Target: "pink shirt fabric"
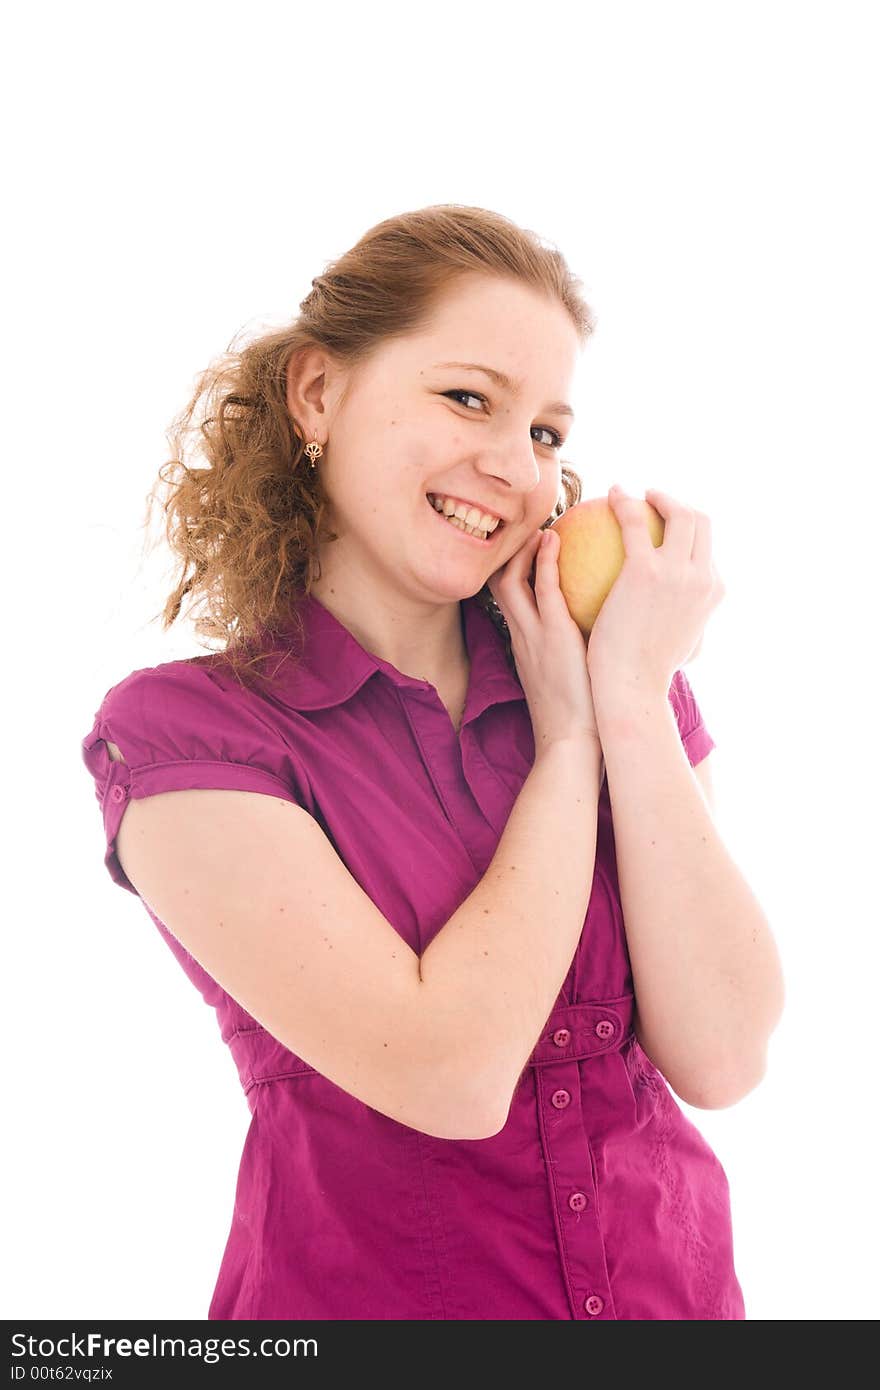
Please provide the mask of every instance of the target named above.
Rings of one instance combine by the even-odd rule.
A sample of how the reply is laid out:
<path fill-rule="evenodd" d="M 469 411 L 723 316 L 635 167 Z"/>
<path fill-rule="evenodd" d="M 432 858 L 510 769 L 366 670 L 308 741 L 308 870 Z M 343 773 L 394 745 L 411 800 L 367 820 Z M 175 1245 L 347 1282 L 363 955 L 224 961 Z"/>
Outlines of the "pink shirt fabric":
<path fill-rule="evenodd" d="M 212 978 L 143 904 L 181 966 L 215 1013 L 252 1113 L 238 1173 L 229 1233 L 207 1315 L 209 1319 L 457 1320 L 608 1319 L 743 1319 L 745 1306 L 734 1266 L 728 1181 L 721 1164 L 640 1046 L 632 1029 L 633 985 L 619 892 L 608 787 L 602 787 L 591 898 L 571 966 L 521 1077 L 503 1130 L 484 1140 L 441 1140 L 399 1123 L 350 1095 L 280 1043 Z M 315 817 L 355 879 L 415 953 L 420 955 L 485 873 L 535 754 L 525 693 L 506 659 L 502 638 L 474 597 L 459 604 L 471 675 L 459 733 L 433 687 L 369 653 L 313 595 L 299 604 L 307 639 L 302 666 L 282 663 L 269 693 L 245 691 L 213 652 L 134 671 L 107 692 L 81 748 L 103 816 L 106 867 L 115 883 L 136 894 L 115 854 L 115 836 L 129 799 L 186 787 L 245 789 L 293 801 Z M 676 671 L 669 693 L 684 748 L 693 766 L 714 747 L 683 671 Z M 126 762 L 111 761 L 104 741 L 116 743 Z"/>

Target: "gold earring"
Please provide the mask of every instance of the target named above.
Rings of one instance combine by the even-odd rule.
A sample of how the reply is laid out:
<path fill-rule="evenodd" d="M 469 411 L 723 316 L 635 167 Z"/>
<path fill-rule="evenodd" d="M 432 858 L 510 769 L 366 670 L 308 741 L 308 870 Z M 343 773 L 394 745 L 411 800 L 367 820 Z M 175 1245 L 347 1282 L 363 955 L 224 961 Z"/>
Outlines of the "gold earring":
<path fill-rule="evenodd" d="M 313 441 L 306 446 L 305 451 L 310 460 L 310 469 L 314 470 L 317 459 L 321 457 L 323 453 L 323 448 L 321 444 L 317 442 L 317 431 L 315 431 Z"/>

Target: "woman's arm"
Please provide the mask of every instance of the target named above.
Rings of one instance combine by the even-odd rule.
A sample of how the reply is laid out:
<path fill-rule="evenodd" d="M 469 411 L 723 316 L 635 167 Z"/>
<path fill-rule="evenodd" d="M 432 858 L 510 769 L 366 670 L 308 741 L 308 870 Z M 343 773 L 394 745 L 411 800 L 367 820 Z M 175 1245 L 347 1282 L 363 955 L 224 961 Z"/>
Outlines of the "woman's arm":
<path fill-rule="evenodd" d="M 779 955 L 766 916 L 722 841 L 683 746 L 673 709 L 667 697 L 634 695 L 631 686 L 604 686 L 594 681 L 593 693 L 611 803 L 620 892 L 638 1009 L 637 1034 L 646 1052 L 678 1095 L 690 1105 L 718 1109 L 735 1103 L 758 1084 L 765 1070 L 767 1042 L 784 1009 L 784 983 Z"/>

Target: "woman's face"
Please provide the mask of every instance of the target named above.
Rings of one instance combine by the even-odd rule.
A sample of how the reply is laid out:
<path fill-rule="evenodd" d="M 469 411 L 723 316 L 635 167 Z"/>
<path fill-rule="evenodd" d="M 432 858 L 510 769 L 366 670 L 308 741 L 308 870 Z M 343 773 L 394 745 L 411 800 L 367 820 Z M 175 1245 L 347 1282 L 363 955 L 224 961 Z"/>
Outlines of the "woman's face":
<path fill-rule="evenodd" d="M 474 595 L 552 513 L 562 490 L 560 451 L 573 420 L 563 407 L 569 399 L 580 345 L 575 327 L 562 306 L 519 282 L 471 275 L 448 291 L 426 332 L 387 344 L 349 375 L 327 376 L 321 398 L 324 413 L 313 416 L 326 447 L 318 465 L 329 502 L 330 522 L 341 538 L 322 548 L 321 569 L 402 589 L 421 601 L 448 601 Z M 467 502 L 504 520 L 484 541 L 472 537 L 428 502 L 428 495 Z M 442 365 L 450 362 L 483 364 L 511 378 L 509 386 L 472 367 Z"/>

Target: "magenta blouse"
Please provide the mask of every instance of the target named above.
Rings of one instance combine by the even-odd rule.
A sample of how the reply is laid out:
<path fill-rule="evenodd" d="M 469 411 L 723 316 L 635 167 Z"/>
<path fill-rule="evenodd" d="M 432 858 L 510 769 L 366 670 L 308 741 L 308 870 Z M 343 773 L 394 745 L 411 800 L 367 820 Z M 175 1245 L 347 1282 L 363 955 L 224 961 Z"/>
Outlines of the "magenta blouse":
<path fill-rule="evenodd" d="M 504 1129 L 483 1141 L 438 1139 L 397 1122 L 347 1093 L 281 1044 L 209 975 L 144 904 L 183 969 L 216 1015 L 251 1111 L 224 1253 L 207 1315 L 209 1319 L 744 1319 L 744 1303 L 734 1266 L 728 1181 L 720 1163 L 632 1032 L 633 985 L 617 876 L 608 784 L 602 784 L 592 894 L 570 969 L 518 1083 Z M 81 749 L 103 814 L 106 868 L 116 883 L 136 894 L 115 854 L 115 838 L 129 799 L 187 787 L 244 789 L 290 800 L 313 815 L 358 883 L 418 955 L 483 877 L 535 754 L 526 695 L 506 660 L 502 638 L 474 597 L 459 605 L 471 674 L 459 733 L 433 687 L 369 653 L 313 595 L 300 604 L 307 642 L 303 664 L 282 663 L 269 690 L 247 691 L 211 652 L 134 671 L 107 692 Z M 714 747 L 683 671 L 676 671 L 669 693 L 685 751 L 693 766 Z M 117 744 L 126 762 L 111 761 L 104 740 Z"/>

